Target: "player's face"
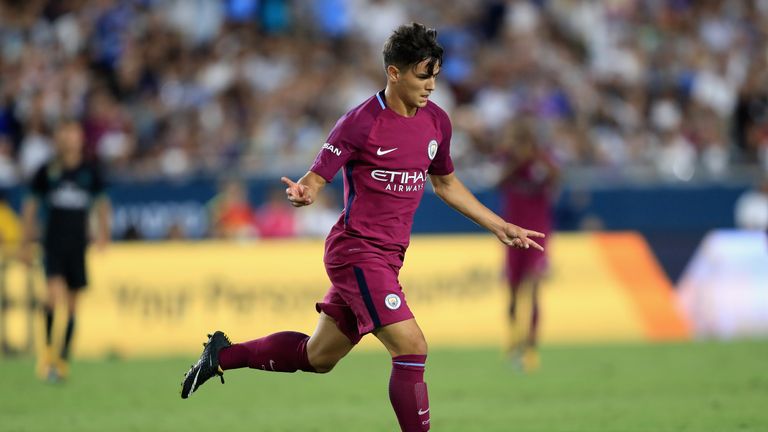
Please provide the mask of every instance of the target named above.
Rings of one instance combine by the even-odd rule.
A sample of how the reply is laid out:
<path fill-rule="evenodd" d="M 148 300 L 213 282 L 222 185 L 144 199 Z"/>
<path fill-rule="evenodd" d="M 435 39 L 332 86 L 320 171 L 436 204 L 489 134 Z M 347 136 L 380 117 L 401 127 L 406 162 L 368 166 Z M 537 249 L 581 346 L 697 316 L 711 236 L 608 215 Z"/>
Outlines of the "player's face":
<path fill-rule="evenodd" d="M 424 60 L 411 68 L 401 71 L 398 82 L 399 91 L 399 95 L 407 107 L 421 108 L 426 106 L 429 97 L 435 89 L 436 82 L 436 78 L 440 71 L 440 64 L 435 64 L 431 74 L 428 67 L 430 60 Z"/>
<path fill-rule="evenodd" d="M 57 130 L 56 141 L 60 152 L 64 154 L 78 153 L 82 150 L 83 142 L 83 131 L 79 124 L 75 123 L 68 123 L 63 125 Z"/>

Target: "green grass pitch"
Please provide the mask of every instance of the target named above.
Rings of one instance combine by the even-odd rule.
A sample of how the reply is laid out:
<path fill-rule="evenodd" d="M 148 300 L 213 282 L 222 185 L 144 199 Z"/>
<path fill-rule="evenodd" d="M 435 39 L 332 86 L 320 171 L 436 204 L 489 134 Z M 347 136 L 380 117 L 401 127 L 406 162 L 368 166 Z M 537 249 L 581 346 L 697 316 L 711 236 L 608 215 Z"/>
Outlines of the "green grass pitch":
<path fill-rule="evenodd" d="M 641 345 L 563 346 L 545 347 L 542 352 L 542 370 L 532 375 L 519 374 L 495 349 L 433 350 L 428 360 L 427 377 L 432 408 L 432 430 L 440 432 L 457 431 L 539 431 L 543 432 L 588 431 L 731 432 L 768 430 L 768 341 L 744 341 L 728 343 L 696 343 Z M 183 372 L 195 358 L 117 361 L 75 361 L 69 383 L 53 385 L 36 381 L 30 359 L 0 359 L 0 431 L 290 431 L 295 432 L 398 431 L 387 395 L 389 360 L 385 352 L 353 352 L 328 375 L 266 373 L 252 370 L 227 371 L 225 385 L 211 380 L 188 400 L 181 400 L 178 393 Z"/>

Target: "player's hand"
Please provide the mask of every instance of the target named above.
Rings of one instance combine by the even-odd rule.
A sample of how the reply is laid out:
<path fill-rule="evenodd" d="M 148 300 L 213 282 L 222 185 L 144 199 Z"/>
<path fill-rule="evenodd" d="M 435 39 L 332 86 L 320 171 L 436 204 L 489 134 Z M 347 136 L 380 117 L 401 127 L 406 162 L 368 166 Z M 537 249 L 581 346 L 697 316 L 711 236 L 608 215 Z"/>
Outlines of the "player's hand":
<path fill-rule="evenodd" d="M 527 249 L 532 247 L 540 251 L 544 251 L 543 247 L 534 241 L 531 237 L 544 238 L 545 234 L 535 231 L 522 228 L 513 224 L 507 223 L 504 227 L 503 232 L 498 236 L 500 241 L 506 245 L 509 246 L 521 249 Z"/>
<path fill-rule="evenodd" d="M 102 253 L 106 250 L 109 244 L 109 236 L 104 235 L 101 235 L 97 236 L 94 242 L 94 246 L 97 252 Z"/>
<path fill-rule="evenodd" d="M 312 204 L 313 200 L 310 194 L 310 188 L 304 185 L 294 182 L 286 177 L 281 177 L 281 181 L 287 185 L 286 192 L 287 198 L 291 203 L 292 206 L 296 207 L 300 207 Z"/>
<path fill-rule="evenodd" d="M 36 252 L 34 243 L 28 243 L 24 242 L 19 248 L 17 254 L 17 258 L 24 264 L 28 266 L 33 264 L 35 258 Z"/>

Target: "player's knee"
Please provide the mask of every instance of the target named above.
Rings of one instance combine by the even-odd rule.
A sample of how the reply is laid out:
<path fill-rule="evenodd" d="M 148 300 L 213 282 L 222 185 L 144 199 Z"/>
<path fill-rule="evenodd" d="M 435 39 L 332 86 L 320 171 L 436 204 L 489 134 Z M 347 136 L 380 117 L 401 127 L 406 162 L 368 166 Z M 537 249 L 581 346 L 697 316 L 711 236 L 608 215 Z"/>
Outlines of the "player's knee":
<path fill-rule="evenodd" d="M 326 374 L 332 371 L 332 370 L 335 366 L 335 364 L 326 364 L 328 365 L 316 366 L 312 366 L 315 368 L 315 372 L 319 374 Z"/>
<path fill-rule="evenodd" d="M 424 336 L 414 336 L 401 341 L 393 351 L 392 354 L 396 356 L 403 355 L 427 355 L 428 351 L 428 346 Z"/>
<path fill-rule="evenodd" d="M 314 352 L 308 352 L 308 359 L 315 372 L 322 374 L 330 372 L 343 357 L 347 354 L 330 350 L 326 351 Z"/>
<path fill-rule="evenodd" d="M 330 372 L 336 365 L 340 359 L 330 356 L 320 356 L 317 358 L 313 358 L 310 362 L 317 373 L 324 374 Z"/>
<path fill-rule="evenodd" d="M 428 351 L 428 346 L 426 341 L 424 337 L 421 337 L 414 341 L 413 346 L 413 354 L 423 355 L 427 355 Z"/>
<path fill-rule="evenodd" d="M 71 315 L 75 315 L 77 311 L 77 306 L 76 302 L 72 301 L 71 301 L 67 303 L 67 309 L 69 314 Z"/>

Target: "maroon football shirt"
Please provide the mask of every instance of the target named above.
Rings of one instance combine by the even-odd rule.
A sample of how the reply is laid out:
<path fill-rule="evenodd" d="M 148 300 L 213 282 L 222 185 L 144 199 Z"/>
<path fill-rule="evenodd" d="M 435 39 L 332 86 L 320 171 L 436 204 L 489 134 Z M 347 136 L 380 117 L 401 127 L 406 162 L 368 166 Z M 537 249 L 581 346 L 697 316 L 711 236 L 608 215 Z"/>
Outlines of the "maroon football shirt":
<path fill-rule="evenodd" d="M 330 182 L 336 173 L 343 167 L 345 208 L 326 240 L 325 261 L 329 263 L 355 262 L 374 256 L 386 258 L 392 265 L 401 266 L 409 242 L 413 219 L 428 180 L 428 174 L 445 175 L 452 173 L 454 168 L 450 156 L 451 125 L 447 114 L 435 104 L 430 101 L 412 117 L 405 117 L 386 107 L 383 90 L 344 115 L 336 124 L 315 160 L 310 170 Z"/>

